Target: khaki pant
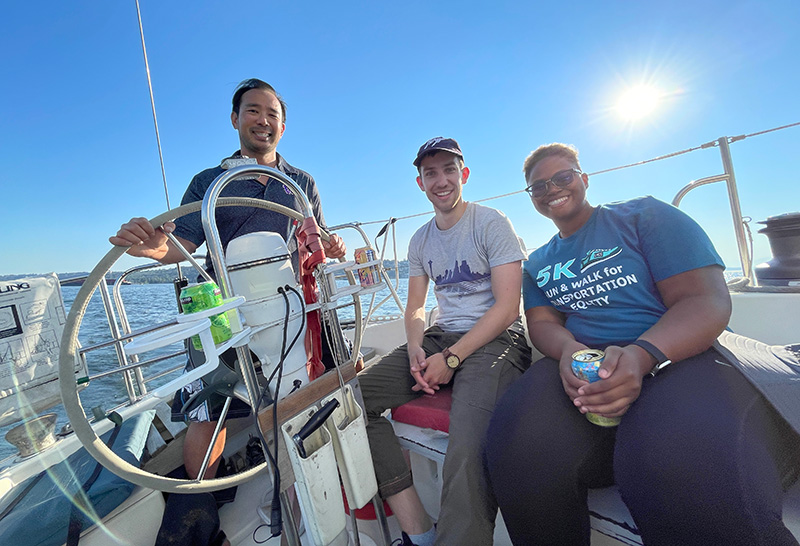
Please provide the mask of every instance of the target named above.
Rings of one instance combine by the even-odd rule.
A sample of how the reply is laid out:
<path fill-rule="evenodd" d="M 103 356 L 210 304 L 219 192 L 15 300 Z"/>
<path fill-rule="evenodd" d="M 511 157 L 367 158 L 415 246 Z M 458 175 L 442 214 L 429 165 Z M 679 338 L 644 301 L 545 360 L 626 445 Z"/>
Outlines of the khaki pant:
<path fill-rule="evenodd" d="M 443 485 L 440 514 L 437 526 L 437 545 L 491 545 L 498 504 L 488 486 L 482 458 L 482 444 L 496 402 L 510 384 L 530 366 L 531 353 L 523 335 L 507 330 L 464 360 L 451 381 L 453 390 L 450 414 L 449 443 L 443 469 Z M 385 498 L 412 486 L 412 478 L 391 425 L 382 415 L 386 409 L 397 407 L 422 395 L 410 389 L 416 383 L 410 374 L 407 347 L 402 345 L 358 375 L 366 408 L 368 436 L 380 494 Z M 426 355 L 430 356 L 456 343 L 462 334 L 445 332 L 435 326 L 426 331 L 423 344 Z"/>

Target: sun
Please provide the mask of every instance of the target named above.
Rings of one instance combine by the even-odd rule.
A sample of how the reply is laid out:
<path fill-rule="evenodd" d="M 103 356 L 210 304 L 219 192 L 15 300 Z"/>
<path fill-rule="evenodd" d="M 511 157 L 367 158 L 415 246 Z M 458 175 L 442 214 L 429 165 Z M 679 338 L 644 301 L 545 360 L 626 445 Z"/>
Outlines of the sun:
<path fill-rule="evenodd" d="M 618 101 L 615 108 L 618 114 L 623 118 L 629 121 L 635 121 L 648 116 L 656 109 L 660 102 L 661 94 L 656 88 L 645 85 L 637 85 L 625 91 Z"/>

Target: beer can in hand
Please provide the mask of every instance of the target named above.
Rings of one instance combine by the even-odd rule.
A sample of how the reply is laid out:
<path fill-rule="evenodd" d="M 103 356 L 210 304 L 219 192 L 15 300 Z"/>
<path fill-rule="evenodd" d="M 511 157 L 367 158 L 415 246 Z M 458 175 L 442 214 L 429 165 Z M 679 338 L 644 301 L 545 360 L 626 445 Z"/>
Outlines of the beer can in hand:
<path fill-rule="evenodd" d="M 572 370 L 575 376 L 591 383 L 601 379 L 598 373 L 600 367 L 604 359 L 604 351 L 597 349 L 585 349 L 575 352 L 572 356 Z M 620 417 L 606 417 L 589 412 L 587 412 L 586 417 L 589 421 L 597 425 L 607 427 L 617 426 L 620 422 Z"/>

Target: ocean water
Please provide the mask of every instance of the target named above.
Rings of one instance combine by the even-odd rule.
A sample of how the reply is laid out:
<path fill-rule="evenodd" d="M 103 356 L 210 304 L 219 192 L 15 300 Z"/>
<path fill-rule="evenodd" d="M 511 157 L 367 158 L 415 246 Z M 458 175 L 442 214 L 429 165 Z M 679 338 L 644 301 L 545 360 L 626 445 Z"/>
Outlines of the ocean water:
<path fill-rule="evenodd" d="M 173 286 L 169 284 L 135 284 L 121 287 L 121 293 L 128 319 L 133 331 L 173 319 L 178 312 Z M 128 399 L 120 374 L 94 380 L 80 394 L 82 404 L 87 414 L 97 405 L 107 412 Z M 80 327 L 79 338 L 82 347 L 86 347 L 109 340 L 111 336 L 106 316 L 99 293 L 95 292 L 88 306 Z M 116 368 L 118 364 L 115 350 L 110 347 L 89 352 L 87 358 L 90 376 Z M 143 375 L 147 378 L 174 367 L 182 368 L 185 361 L 184 355 L 143 367 Z M 0 468 L 3 460 L 16 454 L 16 448 L 4 440 L 5 434 L 17 424 L 0 427 Z M 156 351 L 149 352 L 144 355 L 147 359 L 182 350 L 183 344 L 177 343 Z M 69 286 L 61 288 L 68 311 L 79 291 L 79 287 Z M 391 298 L 376 312 L 380 315 L 400 314 L 400 309 Z M 61 405 L 47 411 L 57 413 L 56 431 L 60 430 L 68 421 Z M 351 305 L 338 311 L 340 321 L 345 322 L 354 318 L 354 310 Z M 405 305 L 408 283 L 407 279 L 400 279 L 397 291 L 400 299 Z M 150 389 L 163 384 L 177 376 L 178 371 L 148 383 Z M 361 297 L 363 317 L 365 316 L 372 296 Z M 376 303 L 391 294 L 387 287 L 376 293 Z M 433 291 L 429 289 L 428 300 L 429 309 L 436 305 Z"/>

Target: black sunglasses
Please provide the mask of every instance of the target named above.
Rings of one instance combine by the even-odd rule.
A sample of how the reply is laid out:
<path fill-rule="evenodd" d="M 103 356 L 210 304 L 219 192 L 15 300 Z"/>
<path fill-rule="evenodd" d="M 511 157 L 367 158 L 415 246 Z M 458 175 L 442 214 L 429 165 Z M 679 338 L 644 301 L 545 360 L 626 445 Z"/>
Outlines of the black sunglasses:
<path fill-rule="evenodd" d="M 529 193 L 532 197 L 538 198 L 544 196 L 548 190 L 548 184 L 551 183 L 560 188 L 565 187 L 572 183 L 575 174 L 580 175 L 583 171 L 573 168 L 556 172 L 549 180 L 537 180 L 525 188 L 525 191 Z"/>

